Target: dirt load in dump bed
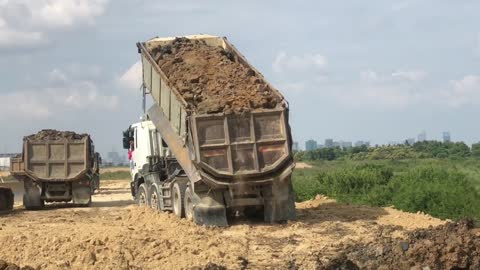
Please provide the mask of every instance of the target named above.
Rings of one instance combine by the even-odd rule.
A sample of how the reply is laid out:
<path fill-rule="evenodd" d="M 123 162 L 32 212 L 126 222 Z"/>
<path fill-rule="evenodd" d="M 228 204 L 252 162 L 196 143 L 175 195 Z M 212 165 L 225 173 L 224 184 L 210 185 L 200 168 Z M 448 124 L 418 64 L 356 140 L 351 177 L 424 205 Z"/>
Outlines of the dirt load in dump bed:
<path fill-rule="evenodd" d="M 159 66 L 192 109 L 200 114 L 225 112 L 226 114 L 246 112 L 257 109 L 269 109 L 276 108 L 280 103 L 280 98 L 275 94 L 262 77 L 253 70 L 241 64 L 233 53 L 227 51 L 220 47 L 209 46 L 203 41 L 184 38 L 176 38 L 171 45 L 151 47 L 147 48 Z"/>
<path fill-rule="evenodd" d="M 80 140 L 89 135 L 85 134 L 78 134 L 74 132 L 70 131 L 60 131 L 49 129 L 44 129 L 35 134 L 34 134 L 24 137 L 24 141 L 25 139 L 32 140 L 59 140 L 64 138 L 72 140 Z"/>
<path fill-rule="evenodd" d="M 330 261 L 323 269 L 429 269 L 433 270 L 440 269 L 480 269 L 480 236 L 476 234 L 473 229 L 473 222 L 470 220 L 463 220 L 456 223 L 449 223 L 433 228 L 415 230 L 409 233 L 405 239 L 396 239 L 389 236 L 380 236 L 374 241 L 368 244 L 357 244 L 347 249 L 345 253 Z"/>

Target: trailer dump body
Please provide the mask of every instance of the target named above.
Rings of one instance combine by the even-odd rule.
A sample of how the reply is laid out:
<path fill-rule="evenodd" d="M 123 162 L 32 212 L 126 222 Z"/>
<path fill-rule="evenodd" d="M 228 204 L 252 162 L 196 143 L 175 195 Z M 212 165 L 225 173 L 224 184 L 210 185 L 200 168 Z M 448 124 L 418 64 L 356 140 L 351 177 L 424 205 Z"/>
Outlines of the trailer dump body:
<path fill-rule="evenodd" d="M 27 199 L 24 203 L 29 204 L 28 199 L 29 191 L 39 193 L 36 199 L 38 204 L 37 209 L 45 201 L 50 202 L 75 200 L 73 201 L 82 204 L 86 204 L 90 203 L 92 191 L 98 188 L 99 182 L 99 154 L 95 153 L 93 143 L 88 134 L 79 134 L 72 132 L 62 132 L 54 130 L 43 130 L 35 134 L 24 137 L 23 144 L 23 151 L 22 155 L 11 160 L 11 174 L 17 179 L 24 182 Z"/>
<path fill-rule="evenodd" d="M 219 195 L 215 198 L 216 202 L 226 202 L 221 207 L 234 208 L 238 206 L 260 205 L 266 208 L 272 207 L 281 208 L 273 214 L 279 221 L 294 217 L 293 192 L 291 188 L 290 176 L 294 166 L 291 150 L 291 135 L 288 120 L 288 104 L 284 98 L 225 38 L 206 35 L 197 35 L 178 38 L 155 38 L 137 45 L 142 57 L 144 85 L 154 100 L 154 105 L 148 110 L 148 116 L 155 126 L 189 179 L 189 185 L 195 193 L 205 190 L 216 190 Z M 269 205 L 272 201 L 282 202 L 280 207 Z M 203 208 L 197 205 L 196 210 Z"/>

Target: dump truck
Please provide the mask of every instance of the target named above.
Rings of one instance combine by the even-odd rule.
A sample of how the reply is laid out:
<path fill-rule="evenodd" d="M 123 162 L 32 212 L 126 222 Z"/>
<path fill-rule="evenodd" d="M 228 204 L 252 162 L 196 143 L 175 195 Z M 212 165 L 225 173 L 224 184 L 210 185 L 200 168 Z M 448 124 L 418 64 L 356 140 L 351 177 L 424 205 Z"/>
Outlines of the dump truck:
<path fill-rule="evenodd" d="M 131 171 L 132 176 L 131 187 L 132 195 L 138 204 L 165 211 L 171 211 L 179 217 L 185 217 L 201 225 L 228 226 L 228 217 L 241 215 L 262 219 L 266 222 L 282 222 L 295 217 L 295 200 L 291 177 L 294 167 L 291 132 L 288 120 L 289 107 L 284 97 L 274 88 L 264 78 L 226 38 L 207 35 L 194 35 L 182 37 L 156 38 L 137 44 L 143 68 L 144 104 L 145 114 L 141 122 L 130 125 L 123 133 L 123 148 L 132 150 Z M 152 97 L 153 105 L 146 111 L 145 107 L 147 94 Z"/>
<path fill-rule="evenodd" d="M 23 138 L 23 154 L 11 159 L 10 173 L 16 179 L 24 183 L 23 205 L 28 210 L 37 210 L 43 208 L 45 202 L 66 202 L 73 201 L 75 205 L 89 206 L 92 200 L 92 195 L 99 187 L 99 171 L 100 155 L 95 152 L 93 142 L 88 134 L 79 134 L 72 132 L 65 132 L 53 130 L 43 130 L 35 134 Z"/>
<path fill-rule="evenodd" d="M 0 185 L 0 214 L 3 213 L 10 211 L 13 209 L 14 201 L 14 196 L 13 192 L 10 188 L 2 187 Z"/>

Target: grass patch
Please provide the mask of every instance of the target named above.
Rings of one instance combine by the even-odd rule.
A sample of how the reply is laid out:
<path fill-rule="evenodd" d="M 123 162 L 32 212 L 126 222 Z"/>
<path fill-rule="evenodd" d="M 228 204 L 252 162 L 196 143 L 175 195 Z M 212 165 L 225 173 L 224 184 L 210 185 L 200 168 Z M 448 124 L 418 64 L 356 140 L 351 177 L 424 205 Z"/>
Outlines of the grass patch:
<path fill-rule="evenodd" d="M 480 222 L 480 162 L 476 160 L 420 159 L 409 160 L 348 161 L 328 161 L 309 163 L 315 166 L 313 168 L 295 170 L 293 176 L 293 185 L 297 195 L 297 201 L 302 201 L 314 198 L 318 194 L 323 194 L 342 202 L 380 206 L 394 205 L 398 209 L 411 212 L 421 211 L 440 218 L 447 218 L 456 220 L 465 217 L 471 217 Z"/>
<path fill-rule="evenodd" d="M 129 180 L 131 179 L 131 175 L 129 171 L 109 171 L 101 173 L 100 178 L 102 180 Z"/>

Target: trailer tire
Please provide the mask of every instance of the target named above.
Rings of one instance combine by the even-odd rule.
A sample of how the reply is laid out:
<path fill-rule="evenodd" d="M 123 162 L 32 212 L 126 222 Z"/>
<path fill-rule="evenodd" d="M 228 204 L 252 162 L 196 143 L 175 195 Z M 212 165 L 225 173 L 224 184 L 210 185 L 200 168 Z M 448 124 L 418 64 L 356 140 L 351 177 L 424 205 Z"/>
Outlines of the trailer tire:
<path fill-rule="evenodd" d="M 157 211 L 160 211 L 162 207 L 161 206 L 160 195 L 156 186 L 157 185 L 152 185 L 152 188 L 151 186 L 149 196 L 150 200 L 150 204 L 149 204 L 151 208 Z"/>
<path fill-rule="evenodd" d="M 137 192 L 136 201 L 138 205 L 138 206 L 142 207 L 149 206 L 149 202 L 146 189 L 146 186 L 143 182 L 139 187 Z"/>
<path fill-rule="evenodd" d="M 180 218 L 186 217 L 185 216 L 184 200 L 185 196 L 186 185 L 187 184 L 176 181 L 173 185 L 172 190 L 172 203 L 173 213 Z"/>
<path fill-rule="evenodd" d="M 26 210 L 39 210 L 43 209 L 44 205 L 44 200 L 40 199 L 40 197 L 36 198 L 32 196 L 29 196 L 26 192 L 23 196 L 23 204 Z"/>
<path fill-rule="evenodd" d="M 184 199 L 184 203 L 185 217 L 187 220 L 192 221 L 193 220 L 194 212 L 193 195 L 190 187 L 187 187 L 185 191 Z"/>

